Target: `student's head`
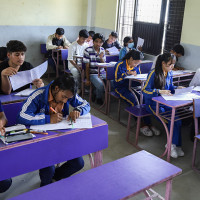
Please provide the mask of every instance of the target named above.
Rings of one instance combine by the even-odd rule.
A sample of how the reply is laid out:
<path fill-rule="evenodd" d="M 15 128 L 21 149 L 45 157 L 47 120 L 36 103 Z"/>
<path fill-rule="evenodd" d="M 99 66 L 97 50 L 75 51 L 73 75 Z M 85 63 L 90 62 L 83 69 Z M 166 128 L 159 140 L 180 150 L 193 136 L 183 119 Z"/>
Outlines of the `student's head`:
<path fill-rule="evenodd" d="M 113 31 L 112 31 L 110 35 L 109 34 L 108 43 L 113 43 L 117 40 L 118 36 L 118 33 Z"/>
<path fill-rule="evenodd" d="M 135 50 L 132 50 L 128 52 L 123 59 L 124 60 L 122 61 L 127 60 L 128 65 L 131 67 L 135 67 L 139 64 L 141 63 L 141 58 L 142 60 L 141 55 L 141 53 L 140 52 Z"/>
<path fill-rule="evenodd" d="M 63 28 L 57 28 L 56 31 L 55 36 L 58 40 L 62 39 L 65 32 Z"/>
<path fill-rule="evenodd" d="M 5 47 L 0 47 L 0 63 L 4 61 L 6 58 L 7 60 L 7 48 Z"/>
<path fill-rule="evenodd" d="M 76 94 L 77 90 L 77 84 L 73 77 L 73 75 L 68 73 L 65 73 L 65 74 L 55 79 L 51 86 L 52 95 L 56 103 L 65 103 Z"/>
<path fill-rule="evenodd" d="M 159 55 L 157 58 L 155 66 L 155 75 L 154 84 L 156 89 L 164 89 L 165 85 L 165 76 L 172 68 L 173 58 L 171 54 L 169 53 L 166 53 Z"/>
<path fill-rule="evenodd" d="M 184 56 L 184 47 L 182 45 L 178 44 L 174 45 L 174 46 L 171 50 L 170 52 L 172 53 L 178 58 L 182 56 Z"/>
<path fill-rule="evenodd" d="M 84 29 L 80 31 L 79 34 L 79 39 L 78 40 L 80 45 L 84 44 L 89 36 L 89 34 L 87 30 L 85 29 Z"/>
<path fill-rule="evenodd" d="M 127 36 L 123 39 L 124 47 L 130 46 L 129 45 L 130 43 L 132 47 L 128 47 L 131 48 L 133 48 L 134 44 L 133 42 L 133 38 L 129 36 Z"/>
<path fill-rule="evenodd" d="M 16 40 L 10 40 L 7 44 L 7 56 L 9 60 L 12 64 L 17 66 L 22 65 L 25 59 L 25 53 L 27 49 L 25 45 L 20 41 Z"/>
<path fill-rule="evenodd" d="M 93 44 L 95 49 L 99 49 L 103 44 L 105 40 L 104 36 L 102 35 L 104 34 L 96 33 L 93 38 Z"/>
<path fill-rule="evenodd" d="M 89 33 L 89 38 L 88 36 L 87 42 L 91 41 L 93 38 L 95 34 L 95 33 L 96 32 L 92 31 L 87 32 Z"/>

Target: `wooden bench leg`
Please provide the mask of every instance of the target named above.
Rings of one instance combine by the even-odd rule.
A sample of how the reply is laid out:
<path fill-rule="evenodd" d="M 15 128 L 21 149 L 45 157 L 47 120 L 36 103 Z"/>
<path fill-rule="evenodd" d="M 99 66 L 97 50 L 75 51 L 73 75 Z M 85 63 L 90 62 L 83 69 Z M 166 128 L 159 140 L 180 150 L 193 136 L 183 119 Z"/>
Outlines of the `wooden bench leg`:
<path fill-rule="evenodd" d="M 102 151 L 98 151 L 94 153 L 94 167 L 97 167 L 102 165 L 103 163 L 103 158 Z"/>
<path fill-rule="evenodd" d="M 127 131 L 127 139 L 126 137 L 127 142 L 129 142 L 129 138 L 130 130 L 130 125 L 131 115 L 130 112 L 128 118 Z"/>
<path fill-rule="evenodd" d="M 90 162 L 91 168 L 94 168 L 94 160 L 91 152 L 90 154 L 88 154 Z"/>
<path fill-rule="evenodd" d="M 172 187 L 172 179 L 168 180 L 166 183 L 166 187 L 165 200 L 170 200 L 171 198 L 170 199 Z"/>
<path fill-rule="evenodd" d="M 121 99 L 119 99 L 118 102 L 118 120 L 120 123 L 120 111 L 121 103 Z"/>
<path fill-rule="evenodd" d="M 196 151 L 197 140 L 195 137 L 193 151 L 192 164 L 192 168 L 195 169 L 195 165 Z"/>
<path fill-rule="evenodd" d="M 136 135 L 135 140 L 135 145 L 137 146 L 138 145 L 138 141 L 140 129 L 141 119 L 141 117 L 138 117 L 137 120 Z"/>

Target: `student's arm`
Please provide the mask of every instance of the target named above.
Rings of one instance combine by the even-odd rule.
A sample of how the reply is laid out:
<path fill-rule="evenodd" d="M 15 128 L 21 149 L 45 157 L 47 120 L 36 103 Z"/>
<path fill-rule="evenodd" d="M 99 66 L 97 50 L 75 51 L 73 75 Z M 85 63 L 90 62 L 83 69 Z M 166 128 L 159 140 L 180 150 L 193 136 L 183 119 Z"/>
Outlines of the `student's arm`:
<path fill-rule="evenodd" d="M 104 51 L 99 54 L 100 60 L 101 63 L 105 63 L 106 58 L 105 57 L 105 51 Z"/>
<path fill-rule="evenodd" d="M 86 69 L 86 81 L 87 79 L 86 85 L 89 86 L 90 84 L 90 58 L 89 54 L 87 50 L 87 47 L 84 51 L 83 62 L 85 63 Z"/>
<path fill-rule="evenodd" d="M 119 56 L 119 60 L 121 60 L 125 57 L 126 53 L 127 53 L 125 48 L 122 48 L 120 51 Z"/>
<path fill-rule="evenodd" d="M 66 38 L 64 35 L 63 37 L 64 45 L 63 43 L 64 49 L 68 49 L 71 44 Z"/>
<path fill-rule="evenodd" d="M 58 46 L 54 45 L 53 46 L 52 39 L 53 41 L 53 37 L 54 36 L 50 35 L 47 40 L 46 45 L 46 49 L 49 50 L 58 49 Z"/>
<path fill-rule="evenodd" d="M 50 115 L 45 115 L 45 113 L 41 112 L 40 109 L 40 96 L 44 91 L 43 89 L 39 89 L 30 96 L 28 98 L 24 103 L 20 112 L 17 118 L 17 123 L 23 124 L 26 125 L 39 125 L 43 124 L 50 123 Z"/>
<path fill-rule="evenodd" d="M 0 112 L 0 135 L 4 135 L 5 133 L 5 128 L 4 128 L 7 122 L 7 119 L 4 112 Z"/>
<path fill-rule="evenodd" d="M 116 41 L 114 46 L 119 50 L 122 48 L 119 42 L 117 41 Z"/>
<path fill-rule="evenodd" d="M 2 69 L 1 76 L 1 88 L 2 92 L 6 94 L 10 94 L 12 90 L 12 88 L 9 78 L 9 76 L 15 75 L 17 72 L 17 70 L 11 67 L 9 67 L 5 69 L 3 71 Z"/>
<path fill-rule="evenodd" d="M 116 82 L 120 82 L 120 81 L 124 80 L 125 77 L 129 75 L 130 75 L 130 71 L 129 73 L 123 66 L 123 62 L 123 61 L 116 64 L 115 73 L 115 80 Z"/>

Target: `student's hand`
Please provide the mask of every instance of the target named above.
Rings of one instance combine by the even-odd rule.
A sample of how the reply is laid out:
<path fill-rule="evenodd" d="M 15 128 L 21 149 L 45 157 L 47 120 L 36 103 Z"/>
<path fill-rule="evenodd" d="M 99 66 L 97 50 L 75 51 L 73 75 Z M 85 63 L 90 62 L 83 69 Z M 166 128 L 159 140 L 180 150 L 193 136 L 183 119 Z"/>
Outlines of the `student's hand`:
<path fill-rule="evenodd" d="M 53 123 L 51 124 L 56 123 L 57 123 L 61 121 L 62 121 L 63 117 L 64 116 L 60 113 L 54 113 L 50 115 L 50 123 Z"/>
<path fill-rule="evenodd" d="M 11 76 L 16 74 L 17 72 L 17 70 L 12 67 L 9 67 L 5 69 L 0 73 L 4 76 Z"/>
<path fill-rule="evenodd" d="M 128 71 L 127 73 L 131 75 L 132 75 L 136 76 L 137 74 L 137 72 L 135 71 Z"/>
<path fill-rule="evenodd" d="M 170 90 L 159 90 L 160 95 L 161 94 L 164 94 L 169 96 L 173 96 L 172 95 Z"/>
<path fill-rule="evenodd" d="M 68 115 L 67 121 L 72 120 L 74 122 L 76 122 L 76 119 L 80 117 L 80 112 L 76 110 L 75 110 L 71 112 L 70 111 L 69 117 Z"/>
<path fill-rule="evenodd" d="M 109 55 L 109 51 L 107 50 L 105 50 L 105 53 Z"/>
<path fill-rule="evenodd" d="M 186 87 L 183 86 L 178 86 L 177 89 L 182 89 Z"/>
<path fill-rule="evenodd" d="M 87 80 L 85 83 L 86 86 L 90 86 L 91 82 Z"/>
<path fill-rule="evenodd" d="M 68 49 L 69 47 L 68 46 L 64 46 L 64 49 Z"/>
<path fill-rule="evenodd" d="M 171 70 L 175 70 L 176 71 L 175 67 L 174 69 L 174 64 L 171 64 L 170 66 Z"/>
<path fill-rule="evenodd" d="M 142 51 L 142 46 L 139 46 L 138 49 L 140 51 Z"/>
<path fill-rule="evenodd" d="M 102 51 L 99 55 L 100 59 L 103 59 L 104 55 L 104 53 Z"/>
<path fill-rule="evenodd" d="M 4 136 L 5 132 L 5 126 L 4 128 L 3 123 L 1 119 L 0 121 L 0 135 Z"/>
<path fill-rule="evenodd" d="M 57 49 L 63 49 L 63 46 L 58 46 Z"/>
<path fill-rule="evenodd" d="M 36 85 L 36 88 L 44 87 L 44 84 L 42 79 L 34 79 L 36 80 L 32 80 L 34 81 L 32 82 L 35 87 Z"/>

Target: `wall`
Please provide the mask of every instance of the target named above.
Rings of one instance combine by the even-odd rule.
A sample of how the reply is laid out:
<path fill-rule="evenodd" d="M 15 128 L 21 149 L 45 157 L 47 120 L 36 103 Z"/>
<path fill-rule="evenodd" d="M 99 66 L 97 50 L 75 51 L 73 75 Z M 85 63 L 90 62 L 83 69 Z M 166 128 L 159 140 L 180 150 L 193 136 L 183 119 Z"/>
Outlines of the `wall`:
<path fill-rule="evenodd" d="M 79 29 L 86 28 L 88 0 L 34 0 L 35 1 L 29 0 L 10 0 L 8 1 L 0 0 L 1 7 L 0 18 L 0 30 L 1 34 L 0 41 L 0 46 L 5 46 L 8 41 L 12 39 L 22 40 L 26 45 L 28 49 L 26 56 L 26 60 L 30 62 L 35 66 L 41 63 L 44 57 L 40 54 L 40 43 L 45 43 L 48 36 L 54 33 L 57 27 L 64 27 L 66 34 L 66 36 L 72 43 L 78 36 Z"/>
<path fill-rule="evenodd" d="M 181 58 L 180 59 L 180 65 L 188 69 L 192 69 L 197 70 L 195 69 L 200 68 L 199 58 L 200 54 L 200 39 L 199 35 L 200 31 L 200 22 L 199 24 L 200 14 L 199 10 L 200 6 L 200 1 L 198 0 L 187 0 L 186 2 L 184 15 L 182 32 L 181 39 L 181 44 L 184 46 L 185 50 L 185 56 Z"/>

